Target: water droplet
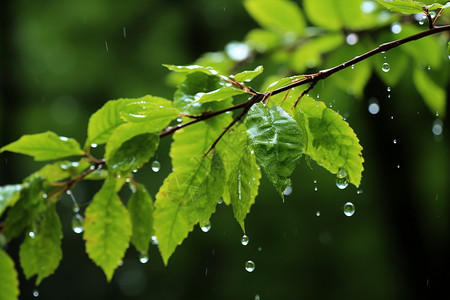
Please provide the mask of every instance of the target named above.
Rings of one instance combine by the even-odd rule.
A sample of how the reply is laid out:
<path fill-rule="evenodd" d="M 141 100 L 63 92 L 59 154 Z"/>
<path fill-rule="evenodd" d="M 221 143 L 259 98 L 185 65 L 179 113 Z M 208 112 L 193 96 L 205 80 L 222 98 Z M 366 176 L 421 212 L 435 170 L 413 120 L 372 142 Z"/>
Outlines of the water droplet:
<path fill-rule="evenodd" d="M 340 178 L 346 178 L 348 175 L 346 171 L 344 169 L 340 168 L 337 174 L 337 177 Z"/>
<path fill-rule="evenodd" d="M 292 192 L 292 186 L 287 186 L 283 192 L 284 195 L 290 195 Z"/>
<path fill-rule="evenodd" d="M 152 162 L 151 167 L 152 171 L 155 172 L 155 173 L 160 171 L 160 169 L 161 165 L 159 161 L 156 160 Z"/>
<path fill-rule="evenodd" d="M 76 203 L 75 203 L 72 209 L 74 213 L 78 213 L 80 210 L 80 208 L 78 204 Z"/>
<path fill-rule="evenodd" d="M 260 253 L 262 251 L 262 247 L 258 247 L 257 251 L 258 250 Z"/>
<path fill-rule="evenodd" d="M 336 186 L 340 189 L 344 189 L 348 186 L 348 182 L 346 178 L 341 178 L 337 177 L 336 180 Z"/>
<path fill-rule="evenodd" d="M 358 189 L 357 192 L 357 194 L 362 194 L 363 192 L 363 190 L 362 189 Z"/>
<path fill-rule="evenodd" d="M 391 87 L 388 86 L 387 88 L 387 92 L 391 92 Z"/>
<path fill-rule="evenodd" d="M 321 213 L 319 212 L 321 211 L 316 211 L 316 216 L 319 217 Z"/>
<path fill-rule="evenodd" d="M 343 209 L 344 214 L 349 217 L 353 215 L 355 212 L 355 207 L 353 203 L 352 202 L 348 202 L 344 204 Z"/>
<path fill-rule="evenodd" d="M 394 139 L 393 142 L 395 144 L 397 144 L 397 139 Z"/>
<path fill-rule="evenodd" d="M 30 238 L 34 239 L 35 237 L 36 239 L 36 233 L 34 231 L 30 231 L 28 234 Z"/>
<path fill-rule="evenodd" d="M 382 67 L 382 71 L 385 72 L 389 72 L 390 70 L 390 65 L 387 63 L 383 63 Z"/>
<path fill-rule="evenodd" d="M 123 261 L 122 260 L 117 262 L 117 266 L 119 267 L 123 266 Z"/>
<path fill-rule="evenodd" d="M 399 22 L 395 22 L 391 25 L 391 29 L 392 33 L 397 34 L 399 34 L 402 30 L 402 26 Z"/>
<path fill-rule="evenodd" d="M 397 164 L 397 169 L 399 169 L 400 168 L 400 164 Z"/>
<path fill-rule="evenodd" d="M 38 297 L 39 295 L 39 291 L 36 289 L 34 289 L 32 293 L 32 294 L 34 297 Z"/>
<path fill-rule="evenodd" d="M 428 66 L 427 69 L 429 72 L 431 70 L 431 66 Z"/>
<path fill-rule="evenodd" d="M 437 119 L 433 122 L 432 131 L 435 136 L 438 136 L 442 134 L 443 130 L 443 123 L 441 119 Z"/>
<path fill-rule="evenodd" d="M 149 257 L 148 257 L 147 253 L 143 252 L 140 252 L 139 255 L 139 259 L 140 263 L 145 264 L 149 261 Z"/>
<path fill-rule="evenodd" d="M 219 205 L 223 203 L 223 198 L 220 198 L 218 202 Z"/>
<path fill-rule="evenodd" d="M 354 69 L 355 67 L 353 63 L 351 66 L 351 69 Z"/>
<path fill-rule="evenodd" d="M 80 214 L 77 213 L 73 216 L 72 221 L 72 230 L 76 233 L 78 234 L 83 232 L 84 231 L 83 227 L 84 219 Z"/>
<path fill-rule="evenodd" d="M 179 123 L 183 122 L 182 121 L 182 118 L 180 117 L 179 117 L 175 120 Z"/>
<path fill-rule="evenodd" d="M 369 113 L 374 115 L 379 113 L 380 109 L 380 107 L 377 100 L 373 98 L 374 99 L 369 100 L 369 102 L 368 109 Z"/>
<path fill-rule="evenodd" d="M 358 42 L 359 38 L 359 36 L 355 33 L 351 33 L 346 36 L 346 43 L 349 45 L 354 45 Z"/>
<path fill-rule="evenodd" d="M 98 145 L 94 143 L 89 146 L 92 148 L 97 148 L 98 146 Z"/>
<path fill-rule="evenodd" d="M 153 235 L 151 238 L 151 244 L 156 246 L 156 245 L 160 244 L 159 243 L 156 236 Z"/>
<path fill-rule="evenodd" d="M 248 236 L 244 234 L 242 238 L 241 239 L 241 244 L 244 246 L 248 245 L 249 241 L 249 240 Z"/>
<path fill-rule="evenodd" d="M 253 261 L 249 260 L 245 263 L 245 270 L 249 272 L 253 272 L 255 268 L 255 263 Z"/>
<path fill-rule="evenodd" d="M 211 225 L 209 221 L 207 222 L 206 222 L 201 225 L 201 229 L 203 232 L 207 232 L 210 231 L 211 227 Z"/>

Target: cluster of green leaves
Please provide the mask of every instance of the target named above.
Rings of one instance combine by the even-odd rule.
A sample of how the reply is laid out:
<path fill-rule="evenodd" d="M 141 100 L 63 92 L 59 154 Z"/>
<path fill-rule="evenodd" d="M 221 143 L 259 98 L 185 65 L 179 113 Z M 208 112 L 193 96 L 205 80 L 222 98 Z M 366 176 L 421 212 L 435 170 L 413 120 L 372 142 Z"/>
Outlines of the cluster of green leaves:
<path fill-rule="evenodd" d="M 172 101 L 156 96 L 108 101 L 89 118 L 86 142 L 83 147 L 76 140 L 48 132 L 23 136 L 18 140 L 1 148 L 0 152 L 8 151 L 28 155 L 39 161 L 53 161 L 28 177 L 22 183 L 0 187 L 0 216 L 5 217 L 1 238 L 7 241 L 25 235 L 19 254 L 23 271 L 27 279 L 36 276 L 36 285 L 56 270 L 62 257 L 61 245 L 62 231 L 55 205 L 63 194 L 81 180 L 102 180 L 103 184 L 86 209 L 83 235 L 88 255 L 104 272 L 109 282 L 131 243 L 143 255 L 147 254 L 152 236 L 156 236 L 164 264 L 197 224 L 207 225 L 220 199 L 231 206 L 238 223 L 245 233 L 245 220 L 258 193 L 262 169 L 280 195 L 291 182 L 290 177 L 303 156 L 356 186 L 360 185 L 363 168 L 362 148 L 356 135 L 342 116 L 322 103 L 304 94 L 298 105 L 293 105 L 305 90 L 299 86 L 284 93 L 272 93 L 278 88 L 287 86 L 303 76 L 287 77 L 287 73 L 302 73 L 312 68 L 338 65 L 346 57 L 362 54 L 374 42 L 367 37 L 358 45 L 347 45 L 342 30 L 379 29 L 397 18 L 394 14 L 386 20 L 380 20 L 377 9 L 372 13 L 361 13 L 359 1 L 303 0 L 304 13 L 293 1 L 246 0 L 244 4 L 249 13 L 262 27 L 249 32 L 243 44 L 255 55 L 264 55 L 277 64 L 286 66 L 284 73 L 267 78 L 263 92 L 257 93 L 247 85 L 264 71 L 262 66 L 232 75 L 237 62 L 223 53 L 203 55 L 194 65 L 184 66 L 165 65 L 173 73 L 172 80 L 178 84 Z M 403 47 L 408 56 L 398 54 L 396 71 L 387 76 L 381 70 L 380 60 L 360 62 L 356 71 L 345 70 L 331 79 L 331 90 L 338 95 L 349 92 L 359 97 L 373 70 L 390 85 L 394 85 L 409 66 L 409 59 L 423 61 L 441 74 L 441 81 L 436 81 L 422 68 L 414 65 L 413 80 L 432 111 L 444 112 L 446 95 L 440 82 L 446 78 L 442 65 L 441 48 L 438 41 L 429 39 L 424 43 Z M 170 152 L 172 170 L 159 189 L 154 202 L 144 185 L 136 182 L 133 175 L 155 155 L 161 136 L 174 131 Z M 13 299 L 18 296 L 17 277 L 11 259 L 0 249 L 0 299 Z M 250 102 L 246 115 L 226 132 L 209 155 L 204 156 L 233 120 L 233 105 L 261 96 L 260 101 Z M 396 11 L 411 13 L 417 1 L 379 1 Z M 104 144 L 104 158 L 100 160 L 91 156 L 90 149 Z M 420 30 L 410 24 L 403 27 L 401 35 L 411 35 Z M 128 186 L 131 192 L 129 199 L 119 199 L 119 192 Z M 434 86 L 433 98 L 426 96 L 425 87 Z M 308 30 L 305 14 L 311 24 L 323 30 Z M 430 9 L 445 7 L 434 4 Z"/>

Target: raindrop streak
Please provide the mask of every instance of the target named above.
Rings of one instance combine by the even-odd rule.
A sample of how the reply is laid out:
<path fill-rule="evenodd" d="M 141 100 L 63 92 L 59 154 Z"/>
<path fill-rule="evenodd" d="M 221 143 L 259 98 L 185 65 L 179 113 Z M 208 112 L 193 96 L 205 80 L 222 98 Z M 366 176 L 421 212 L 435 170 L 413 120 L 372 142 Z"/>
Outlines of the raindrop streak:
<path fill-rule="evenodd" d="M 149 258 L 147 254 L 148 253 L 142 252 L 139 255 L 139 259 L 140 263 L 144 264 L 148 262 L 149 260 Z"/>
<path fill-rule="evenodd" d="M 243 235 L 243 237 L 241 239 L 241 244 L 244 246 L 248 245 L 249 241 L 249 239 L 247 235 Z"/>
<path fill-rule="evenodd" d="M 390 70 L 390 65 L 387 63 L 383 63 L 382 67 L 382 71 L 385 72 L 389 72 Z"/>
<path fill-rule="evenodd" d="M 38 297 L 39 295 L 39 291 L 36 289 L 34 289 L 32 293 L 32 294 L 34 297 Z"/>
<path fill-rule="evenodd" d="M 152 171 L 155 172 L 155 173 L 160 171 L 160 169 L 161 165 L 159 161 L 156 160 L 152 162 L 151 167 Z"/>
<path fill-rule="evenodd" d="M 206 224 L 205 222 L 202 226 L 201 224 L 201 229 L 203 232 L 207 232 L 211 229 L 211 225 L 208 221 Z"/>
<path fill-rule="evenodd" d="M 260 295 L 256 294 L 255 296 L 255 300 L 260 300 Z"/>
<path fill-rule="evenodd" d="M 77 213 L 73 216 L 72 221 L 72 228 L 73 232 L 74 232 L 78 234 L 83 232 L 84 230 L 83 226 L 84 220 L 84 218 L 79 214 Z"/>
<path fill-rule="evenodd" d="M 245 263 L 245 270 L 249 272 L 253 272 L 255 268 L 255 263 L 253 261 L 249 260 Z"/>
<path fill-rule="evenodd" d="M 123 27 L 123 35 L 125 39 L 126 37 L 126 27 Z"/>
<path fill-rule="evenodd" d="M 343 209 L 344 214 L 349 217 L 353 215 L 355 212 L 355 207 L 353 203 L 352 202 L 348 202 L 344 204 Z"/>
<path fill-rule="evenodd" d="M 284 195 L 290 195 L 292 192 L 292 188 L 291 186 L 287 186 L 285 190 L 283 192 Z"/>
<path fill-rule="evenodd" d="M 107 53 L 109 50 L 107 41 L 105 39 L 105 45 Z"/>

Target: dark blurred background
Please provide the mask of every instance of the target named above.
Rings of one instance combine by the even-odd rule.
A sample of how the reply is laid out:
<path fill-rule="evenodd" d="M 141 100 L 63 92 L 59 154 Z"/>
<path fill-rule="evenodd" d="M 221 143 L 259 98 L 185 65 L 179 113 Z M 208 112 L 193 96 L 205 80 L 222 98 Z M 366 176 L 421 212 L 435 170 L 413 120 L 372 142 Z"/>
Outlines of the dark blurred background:
<path fill-rule="evenodd" d="M 121 267 L 117 269 L 112 282 L 108 284 L 102 271 L 91 262 L 85 253 L 82 237 L 72 232 L 70 224 L 73 214 L 70 199 L 65 197 L 57 204 L 64 228 L 63 249 L 64 258 L 58 270 L 38 287 L 39 299 L 360 299 L 433 299 L 441 292 L 450 297 L 449 244 L 449 142 L 445 119 L 442 134 L 433 134 L 432 128 L 438 118 L 428 110 L 412 85 L 411 75 L 407 72 L 388 97 L 385 85 L 373 74 L 361 100 L 333 98 L 333 109 L 345 111 L 347 120 L 356 132 L 364 148 L 365 168 L 361 188 L 350 186 L 343 190 L 337 189 L 334 177 L 313 163 L 310 169 L 303 160 L 293 176 L 292 192 L 283 203 L 266 178 L 262 179 L 260 193 L 246 221 L 249 245 L 240 245 L 242 234 L 229 206 L 220 205 L 211 220 L 212 229 L 205 234 L 197 227 L 177 250 L 166 268 L 155 246 L 151 246 L 149 263 L 141 264 L 135 249 L 129 249 Z M 189 64 L 206 52 L 223 50 L 228 42 L 242 40 L 248 31 L 257 26 L 247 13 L 239 0 L 145 1 L 18 1 L 1 1 L 0 8 L 0 141 L 2 146 L 26 134 L 52 130 L 60 135 L 74 137 L 83 144 L 89 116 L 107 100 L 125 97 L 138 97 L 148 94 L 171 98 L 175 89 L 167 83 L 168 72 L 161 64 Z M 0 185 L 18 183 L 42 165 L 23 156 L 6 153 L 0 156 Z M 171 138 L 165 138 L 156 157 L 163 165 L 157 174 L 145 168 L 137 177 L 138 181 L 145 183 L 154 196 L 171 167 L 168 154 Z M 98 187 L 98 183 L 81 183 L 73 192 L 84 210 Z M 33 280 L 25 280 L 21 274 L 21 299 L 33 299 Z M 345 216 L 342 209 L 345 202 L 351 202 L 357 207 L 353 217 Z M 369 114 L 368 107 L 373 97 L 377 97 L 380 110 L 377 114 Z M 14 241 L 7 249 L 19 265 L 17 256 L 19 241 Z M 247 260 L 254 260 L 256 268 L 251 274 L 243 267 Z M 326 82 L 318 91 L 327 88 Z"/>

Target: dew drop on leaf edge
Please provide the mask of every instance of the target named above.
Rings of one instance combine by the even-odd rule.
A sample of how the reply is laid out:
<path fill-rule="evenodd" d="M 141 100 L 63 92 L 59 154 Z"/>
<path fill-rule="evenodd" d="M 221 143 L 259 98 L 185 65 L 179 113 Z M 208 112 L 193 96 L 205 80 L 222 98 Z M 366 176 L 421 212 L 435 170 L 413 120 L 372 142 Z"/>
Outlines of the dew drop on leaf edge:
<path fill-rule="evenodd" d="M 353 203 L 352 202 L 348 202 L 344 204 L 343 209 L 344 214 L 348 217 L 352 216 L 355 212 L 355 207 Z"/>
<path fill-rule="evenodd" d="M 159 161 L 155 160 L 151 163 L 151 168 L 154 173 L 155 171 L 155 173 L 160 171 L 161 165 Z"/>
<path fill-rule="evenodd" d="M 252 260 L 248 260 L 245 264 L 245 270 L 248 272 L 253 272 L 255 268 L 255 264 Z"/>
<path fill-rule="evenodd" d="M 347 178 L 341 178 L 337 177 L 336 180 L 336 185 L 338 188 L 343 190 L 344 189 L 348 186 L 348 182 Z"/>
<path fill-rule="evenodd" d="M 249 241 L 249 240 L 248 236 L 244 234 L 242 238 L 241 239 L 241 244 L 244 246 L 248 245 Z"/>
<path fill-rule="evenodd" d="M 140 252 L 142 253 L 139 253 L 139 259 L 140 263 L 145 264 L 146 264 L 149 260 L 148 254 L 144 252 Z"/>
<path fill-rule="evenodd" d="M 84 230 L 83 226 L 84 220 L 84 218 L 79 214 L 77 213 L 73 216 L 72 221 L 72 228 L 73 232 L 74 232 L 78 234 L 83 232 Z"/>
<path fill-rule="evenodd" d="M 210 231 L 211 227 L 211 225 L 208 221 L 207 223 L 203 223 L 201 226 L 201 230 L 204 232 L 206 232 Z"/>

